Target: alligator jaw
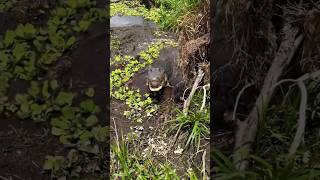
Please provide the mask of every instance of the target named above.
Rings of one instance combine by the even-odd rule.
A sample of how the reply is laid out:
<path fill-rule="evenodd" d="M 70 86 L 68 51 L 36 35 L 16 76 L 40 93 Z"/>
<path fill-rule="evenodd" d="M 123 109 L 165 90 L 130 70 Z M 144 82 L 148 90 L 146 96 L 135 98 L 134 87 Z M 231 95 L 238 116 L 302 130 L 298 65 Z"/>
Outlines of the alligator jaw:
<path fill-rule="evenodd" d="M 149 89 L 154 92 L 159 91 L 162 89 L 162 85 L 156 88 L 152 88 L 149 84 Z"/>

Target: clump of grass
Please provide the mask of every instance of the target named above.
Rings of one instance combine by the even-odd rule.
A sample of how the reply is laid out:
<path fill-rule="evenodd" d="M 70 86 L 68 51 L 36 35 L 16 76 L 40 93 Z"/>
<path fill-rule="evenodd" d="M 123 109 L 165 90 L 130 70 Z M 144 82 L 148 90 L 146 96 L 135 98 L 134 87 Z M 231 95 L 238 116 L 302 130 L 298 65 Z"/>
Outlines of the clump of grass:
<path fill-rule="evenodd" d="M 199 150 L 201 138 L 203 138 L 207 137 L 210 133 L 209 125 L 210 121 L 210 105 L 208 104 L 204 109 L 200 110 L 201 102 L 202 104 L 203 97 L 202 93 L 197 93 L 194 97 L 191 103 L 191 106 L 188 114 L 186 116 L 182 111 L 178 110 L 177 109 L 177 114 L 176 118 L 168 122 L 170 124 L 170 128 L 169 131 L 174 132 L 176 132 L 176 139 L 181 130 L 185 130 L 189 133 L 188 138 L 185 145 L 185 148 L 189 146 L 190 145 L 197 146 L 198 151 Z M 205 97 L 208 99 L 211 97 Z"/>
<path fill-rule="evenodd" d="M 214 179 L 228 179 L 235 180 L 258 179 L 288 179 L 293 180 L 316 179 L 320 177 L 320 171 L 316 169 L 308 167 L 299 167 L 294 160 L 290 157 L 284 157 L 280 160 L 273 160 L 269 161 L 257 156 L 251 155 L 249 157 L 249 161 L 255 166 L 250 167 L 246 170 L 238 170 L 232 162 L 231 157 L 226 157 L 223 153 L 214 148 L 212 156 L 215 164 L 213 176 Z"/>
<path fill-rule="evenodd" d="M 140 156 L 141 152 L 136 152 L 129 149 L 129 143 L 123 140 L 118 140 L 113 145 L 111 149 L 111 169 L 112 179 L 119 179 L 117 178 L 124 179 L 167 179 L 178 180 L 180 179 L 176 172 L 176 170 L 171 167 L 169 163 L 155 165 L 151 157 L 144 158 Z"/>
<path fill-rule="evenodd" d="M 160 26 L 163 28 L 174 30 L 177 30 L 177 24 L 179 19 L 185 14 L 192 9 L 200 4 L 201 0 L 156 0 L 156 4 L 159 6 L 160 12 L 159 12 L 161 19 L 159 22 Z"/>
<path fill-rule="evenodd" d="M 126 1 L 118 3 L 111 3 L 110 9 L 111 11 L 110 15 L 113 16 L 119 13 L 124 15 L 137 16 L 141 16 L 158 24 L 162 28 L 164 29 L 177 30 L 178 26 L 178 21 L 184 14 L 192 9 L 197 6 L 198 6 L 201 0 L 155 0 L 156 7 L 152 7 L 148 9 L 143 5 L 141 5 L 139 1 L 136 0 L 132 1 Z"/>

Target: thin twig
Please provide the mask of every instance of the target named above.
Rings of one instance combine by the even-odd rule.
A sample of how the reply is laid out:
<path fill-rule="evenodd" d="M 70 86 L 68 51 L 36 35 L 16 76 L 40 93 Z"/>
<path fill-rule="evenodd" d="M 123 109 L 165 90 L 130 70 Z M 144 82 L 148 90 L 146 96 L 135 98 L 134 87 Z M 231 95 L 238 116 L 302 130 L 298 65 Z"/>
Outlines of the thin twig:
<path fill-rule="evenodd" d="M 296 133 L 293 141 L 290 147 L 289 151 L 289 155 L 291 155 L 295 154 L 296 151 L 302 140 L 305 129 L 306 121 L 306 116 L 307 98 L 307 91 L 304 83 L 302 82 L 304 81 L 298 81 L 298 85 L 301 91 L 301 97 L 299 113 L 298 125 Z"/>
<path fill-rule="evenodd" d="M 199 69 L 197 78 L 196 79 L 194 83 L 190 93 L 187 99 L 184 103 L 183 114 L 186 115 L 187 115 L 190 104 L 193 96 L 195 92 L 197 87 L 198 87 L 198 85 L 202 79 L 204 75 L 204 73 L 202 69 Z"/>
<path fill-rule="evenodd" d="M 241 96 L 245 89 L 246 89 L 254 84 L 255 83 L 252 83 L 245 85 L 238 94 L 236 100 L 234 109 L 232 119 L 233 120 L 237 119 L 236 118 L 236 113 L 239 101 Z"/>
<path fill-rule="evenodd" d="M 206 88 L 210 88 L 210 84 L 208 84 L 202 87 L 204 92 L 202 104 L 200 110 L 201 112 L 204 108 L 206 103 L 206 97 L 207 99 L 206 95 L 207 97 L 206 92 Z"/>

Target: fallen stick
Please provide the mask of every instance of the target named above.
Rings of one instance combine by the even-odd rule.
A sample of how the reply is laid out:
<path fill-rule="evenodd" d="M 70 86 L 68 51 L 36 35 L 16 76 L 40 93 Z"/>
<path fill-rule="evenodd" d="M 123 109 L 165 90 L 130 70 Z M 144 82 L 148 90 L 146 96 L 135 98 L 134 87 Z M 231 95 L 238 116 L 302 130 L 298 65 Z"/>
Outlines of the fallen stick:
<path fill-rule="evenodd" d="M 285 35 L 281 43 L 278 51 L 268 72 L 264 81 L 264 83 L 260 93 L 256 101 L 255 106 L 251 111 L 249 115 L 245 121 L 237 120 L 237 126 L 238 128 L 236 132 L 235 143 L 235 151 L 242 149 L 242 152 L 249 152 L 251 147 L 251 143 L 255 141 L 258 124 L 258 120 L 261 116 L 263 111 L 263 107 L 266 107 L 268 105 L 271 98 L 274 90 L 269 88 L 276 84 L 281 75 L 283 71 L 287 66 L 293 58 L 303 39 L 303 35 L 300 35 L 297 37 L 299 30 L 293 26 L 287 20 L 282 31 Z M 248 166 L 247 156 L 248 154 L 244 155 L 240 153 L 235 153 L 233 160 L 236 165 L 238 169 L 243 170 Z"/>
<path fill-rule="evenodd" d="M 206 95 L 207 97 L 206 93 L 207 95 L 206 90 L 207 92 L 206 88 L 210 88 L 210 84 L 208 84 L 202 87 L 204 92 L 202 105 L 201 106 L 200 110 L 201 112 L 204 108 L 206 103 Z"/>
<path fill-rule="evenodd" d="M 186 101 L 184 101 L 184 105 L 183 112 L 184 115 L 187 115 L 190 104 L 193 96 L 196 90 L 204 75 L 204 73 L 202 69 L 200 69 L 199 68 L 197 77 L 194 83 L 190 93 Z"/>

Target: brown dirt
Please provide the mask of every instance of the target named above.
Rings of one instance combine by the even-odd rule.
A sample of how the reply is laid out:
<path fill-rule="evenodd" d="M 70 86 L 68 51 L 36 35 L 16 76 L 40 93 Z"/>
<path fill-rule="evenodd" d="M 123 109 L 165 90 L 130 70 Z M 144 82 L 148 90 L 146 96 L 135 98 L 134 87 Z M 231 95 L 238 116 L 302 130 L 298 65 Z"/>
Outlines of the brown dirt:
<path fill-rule="evenodd" d="M 50 129 L 48 126 L 41 124 L 36 124 L 30 121 L 23 121 L 21 120 L 4 118 L 2 117 L 0 121 L 0 174 L 2 178 L 13 179 L 38 180 L 43 179 L 50 179 L 49 175 L 44 173 L 42 169 L 44 159 L 46 155 L 58 155 L 65 154 L 65 150 L 57 138 L 51 135 Z"/>

